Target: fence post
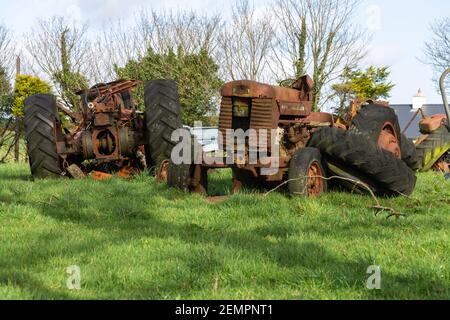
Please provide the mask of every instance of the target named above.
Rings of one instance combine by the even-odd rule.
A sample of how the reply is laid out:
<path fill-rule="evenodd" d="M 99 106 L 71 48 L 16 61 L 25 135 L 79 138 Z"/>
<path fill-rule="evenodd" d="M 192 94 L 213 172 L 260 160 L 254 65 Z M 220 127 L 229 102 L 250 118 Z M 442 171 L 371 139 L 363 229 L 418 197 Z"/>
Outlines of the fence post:
<path fill-rule="evenodd" d="M 20 154 L 20 117 L 16 116 L 15 133 L 15 162 L 19 162 Z M 17 79 L 21 72 L 21 63 L 20 58 L 21 57 L 17 56 L 16 61 L 16 87 L 17 85 Z"/>

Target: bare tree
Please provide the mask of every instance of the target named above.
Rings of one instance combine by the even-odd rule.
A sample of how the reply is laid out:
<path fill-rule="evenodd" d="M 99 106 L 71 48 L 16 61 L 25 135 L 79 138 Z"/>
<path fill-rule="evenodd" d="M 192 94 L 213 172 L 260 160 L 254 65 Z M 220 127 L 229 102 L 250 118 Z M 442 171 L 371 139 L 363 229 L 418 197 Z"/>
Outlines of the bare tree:
<path fill-rule="evenodd" d="M 202 50 L 209 53 L 213 52 L 216 48 L 218 31 L 220 26 L 221 20 L 218 15 L 213 16 L 199 15 L 193 11 L 189 12 L 177 11 L 179 12 L 166 11 L 156 12 L 158 11 L 144 12 L 140 16 L 137 27 L 140 31 L 146 51 L 150 47 L 155 51 L 159 53 L 165 52 L 170 48 L 174 50 L 179 48 L 188 54 L 193 53 L 197 53 Z"/>
<path fill-rule="evenodd" d="M 0 123 L 0 149 L 6 151 L 0 158 L 0 163 L 4 163 L 15 146 L 15 158 L 17 162 L 19 149 L 18 149 L 20 133 L 20 119 L 11 117 L 11 109 L 13 88 L 11 86 L 11 80 L 13 77 L 15 48 L 10 31 L 4 26 L 0 24 L 0 119 L 6 116 L 6 120 Z"/>
<path fill-rule="evenodd" d="M 233 7 L 232 14 L 232 21 L 223 32 L 221 36 L 220 47 L 222 54 L 225 77 L 234 80 L 240 79 L 257 80 L 263 81 L 263 77 L 268 66 L 268 61 L 267 57 L 270 51 L 274 37 L 274 30 L 269 15 L 263 15 L 258 17 L 254 7 L 250 5 L 248 0 L 237 0 Z"/>
<path fill-rule="evenodd" d="M 279 81 L 288 79 L 287 83 L 307 72 L 312 72 L 314 83 L 312 102 L 312 107 L 315 111 L 328 102 L 332 95 L 325 94 L 326 86 L 338 78 L 345 67 L 355 67 L 364 55 L 367 38 L 365 30 L 352 24 L 351 20 L 361 0 L 277 0 L 274 9 L 278 24 L 277 39 L 272 56 L 274 63 L 273 71 L 276 75 Z"/>
<path fill-rule="evenodd" d="M 0 24 L 0 119 L 5 116 L 9 116 L 10 111 L 11 97 L 12 92 L 11 81 L 13 77 L 14 65 L 13 61 L 14 57 L 14 45 L 12 41 L 11 33 L 5 26 Z M 0 141 L 5 141 L 1 137 L 3 137 L 6 132 L 6 130 L 0 135 Z"/>
<path fill-rule="evenodd" d="M 425 52 L 426 58 L 426 63 L 432 66 L 435 73 L 435 77 L 438 78 L 443 71 L 450 67 L 450 18 L 444 18 L 444 19 L 436 21 L 436 23 L 431 26 L 431 31 L 433 36 L 426 44 Z M 446 86 L 450 88 L 450 83 Z"/>
<path fill-rule="evenodd" d="M 90 53 L 90 44 L 86 36 L 87 26 L 85 25 L 79 27 L 62 17 L 55 16 L 47 20 L 38 20 L 37 26 L 33 28 L 32 33 L 25 36 L 26 46 L 28 52 L 32 57 L 37 66 L 51 79 L 58 94 L 69 104 L 74 104 L 71 94 L 72 91 L 86 86 L 86 78 L 89 77 L 90 69 L 88 57 Z"/>
<path fill-rule="evenodd" d="M 5 77 L 10 78 L 14 70 L 14 62 L 13 64 L 14 59 L 15 47 L 12 37 L 11 33 L 6 26 L 0 24 L 0 67 L 6 72 Z"/>
<path fill-rule="evenodd" d="M 131 26 L 125 24 L 124 20 L 118 20 L 110 21 L 107 26 L 104 26 L 102 31 L 92 38 L 91 45 L 91 53 L 88 58 L 91 69 L 91 78 L 96 83 L 101 82 L 112 81 L 116 79 L 115 66 L 122 66 L 128 61 L 132 59 L 136 59 L 143 51 L 144 44 L 141 40 L 140 35 L 135 25 Z"/>
<path fill-rule="evenodd" d="M 163 54 L 171 50 L 175 51 L 181 50 L 187 54 L 200 52 L 202 50 L 212 55 L 217 49 L 217 40 L 221 22 L 219 16 L 201 16 L 193 12 L 153 11 L 142 11 L 136 14 L 134 24 L 128 26 L 122 21 L 115 21 L 96 38 L 92 47 L 92 52 L 95 59 L 94 64 L 98 65 L 97 70 L 104 70 L 98 73 L 110 78 L 116 77 L 115 70 L 116 66 L 122 66 L 132 59 L 138 59 L 144 56 L 150 47 L 156 53 Z"/>

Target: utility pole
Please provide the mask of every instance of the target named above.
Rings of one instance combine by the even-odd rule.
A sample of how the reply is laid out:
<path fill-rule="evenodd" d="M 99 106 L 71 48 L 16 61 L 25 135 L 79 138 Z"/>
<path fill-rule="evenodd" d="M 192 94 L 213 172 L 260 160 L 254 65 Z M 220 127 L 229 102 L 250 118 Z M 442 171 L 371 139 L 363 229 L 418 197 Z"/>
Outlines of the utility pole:
<path fill-rule="evenodd" d="M 20 117 L 16 116 L 15 136 L 15 162 L 19 162 L 20 154 Z M 16 81 L 15 85 L 17 88 L 17 80 L 21 72 L 21 63 L 20 56 L 16 56 Z"/>

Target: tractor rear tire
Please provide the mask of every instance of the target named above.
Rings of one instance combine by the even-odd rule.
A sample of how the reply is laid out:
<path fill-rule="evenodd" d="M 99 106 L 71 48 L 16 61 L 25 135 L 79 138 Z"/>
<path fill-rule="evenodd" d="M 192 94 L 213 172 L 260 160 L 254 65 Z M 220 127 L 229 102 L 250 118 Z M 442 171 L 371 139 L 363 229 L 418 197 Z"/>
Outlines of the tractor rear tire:
<path fill-rule="evenodd" d="M 179 97 L 176 82 L 172 80 L 154 80 L 146 84 L 144 90 L 145 111 L 144 116 L 147 143 L 146 150 L 147 167 L 152 171 L 159 169 L 164 161 L 170 159 L 172 150 L 176 143 L 171 140 L 171 136 L 174 130 L 182 128 L 182 124 Z"/>
<path fill-rule="evenodd" d="M 298 150 L 290 161 L 288 173 L 288 185 L 289 193 L 294 196 L 300 195 L 301 196 L 317 196 L 327 191 L 327 182 L 325 179 L 326 174 L 322 162 L 322 157 L 319 149 L 307 147 Z"/>
<path fill-rule="evenodd" d="M 46 178 L 55 178 L 60 177 L 63 172 L 57 150 L 55 132 L 55 125 L 58 115 L 56 104 L 56 99 L 53 95 L 45 94 L 40 94 L 29 97 L 25 100 L 24 109 L 24 118 L 26 135 L 27 149 L 32 176 L 37 179 Z"/>
<path fill-rule="evenodd" d="M 322 128 L 313 134 L 310 145 L 319 149 L 324 157 L 329 171 L 338 176 L 346 177 L 350 176 L 370 187 L 375 194 L 383 196 L 409 195 L 413 192 L 416 181 L 415 173 L 402 160 L 398 159 L 391 153 L 378 147 L 375 143 L 368 141 L 364 135 L 359 134 L 334 128 Z M 349 183 L 342 183 L 343 187 L 348 187 Z M 359 185 L 355 183 L 350 183 L 354 187 Z"/>
<path fill-rule="evenodd" d="M 383 125 L 387 122 L 391 123 L 393 126 L 400 143 L 401 141 L 401 132 L 397 116 L 396 117 L 395 111 L 391 108 L 375 104 L 371 104 L 361 108 L 357 113 L 357 114 L 352 120 L 350 127 L 350 131 L 364 134 L 371 142 L 377 143 L 380 134 L 383 128 Z"/>
<path fill-rule="evenodd" d="M 394 135 L 397 141 L 395 151 L 391 151 L 399 158 L 401 157 L 401 132 L 398 118 L 393 109 L 377 104 L 371 104 L 361 108 L 357 113 L 357 114 L 352 120 L 349 130 L 356 133 L 362 134 L 370 141 L 376 144 L 379 144 L 379 140 L 384 129 L 387 126 L 392 129 L 390 133 Z"/>
<path fill-rule="evenodd" d="M 430 134 L 428 136 L 423 142 L 416 146 L 416 148 L 418 155 L 418 162 L 420 167 L 420 171 L 425 171 L 430 170 L 437 161 L 448 152 L 450 151 L 450 131 L 444 124 L 442 126 Z"/>
<path fill-rule="evenodd" d="M 415 146 L 414 143 L 403 134 L 401 136 L 401 146 L 400 144 L 401 150 L 402 159 L 412 170 L 416 170 L 420 168 L 420 165 L 417 151 Z"/>

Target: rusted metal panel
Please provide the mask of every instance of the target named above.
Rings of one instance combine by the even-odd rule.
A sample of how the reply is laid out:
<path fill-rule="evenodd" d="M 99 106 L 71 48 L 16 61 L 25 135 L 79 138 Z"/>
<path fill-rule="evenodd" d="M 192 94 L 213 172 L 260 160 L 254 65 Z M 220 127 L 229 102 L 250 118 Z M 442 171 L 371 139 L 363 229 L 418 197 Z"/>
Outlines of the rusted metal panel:
<path fill-rule="evenodd" d="M 90 176 L 93 180 L 102 181 L 111 179 L 113 176 L 110 174 L 104 172 L 98 171 L 92 171 L 90 175 Z"/>
<path fill-rule="evenodd" d="M 445 123 L 447 119 L 446 115 L 442 114 L 439 114 L 428 117 L 426 117 L 419 122 L 419 127 L 421 132 L 424 133 L 431 133 L 439 128 Z"/>
<path fill-rule="evenodd" d="M 300 99 L 300 91 L 295 89 L 269 85 L 247 80 L 240 80 L 227 83 L 222 88 L 221 93 L 223 97 L 232 97 L 265 98 L 272 98 L 276 100 L 284 101 L 289 102 L 298 102 Z"/>
<path fill-rule="evenodd" d="M 226 141 L 226 130 L 232 128 L 232 121 L 233 113 L 232 98 L 230 97 L 223 97 L 222 100 L 220 109 L 219 124 L 219 133 L 218 141 L 219 147 L 223 147 L 224 141 Z"/>
<path fill-rule="evenodd" d="M 333 117 L 330 113 L 320 112 L 313 112 L 305 118 L 304 117 L 304 122 L 309 125 L 312 126 L 319 126 L 317 127 L 324 126 L 333 126 L 334 121 Z"/>
<path fill-rule="evenodd" d="M 299 99 L 302 101 L 311 101 L 311 94 L 314 86 L 314 82 L 312 78 L 308 75 L 304 75 L 296 80 L 291 86 L 291 87 L 300 91 L 300 95 Z"/>
<path fill-rule="evenodd" d="M 281 101 L 277 101 L 279 107 L 280 113 L 281 115 L 292 116 L 308 116 L 310 113 L 311 108 L 311 104 L 309 101 L 289 102 Z"/>
<path fill-rule="evenodd" d="M 87 90 L 83 90 L 76 92 L 79 95 L 86 94 L 90 100 L 103 96 L 108 95 L 112 95 L 128 91 L 142 83 L 142 81 L 136 80 L 119 80 L 104 84 L 98 84 Z"/>
<path fill-rule="evenodd" d="M 277 128 L 277 124 L 273 121 L 276 120 L 277 114 L 277 110 L 273 106 L 273 99 L 253 99 L 251 109 L 250 128 L 256 130 L 259 138 L 259 130 L 266 130 L 267 134 L 266 149 L 259 143 L 260 150 L 271 150 L 271 130 Z"/>
<path fill-rule="evenodd" d="M 94 121 L 94 125 L 97 126 L 108 126 L 112 124 L 112 120 L 109 113 L 98 112 L 95 114 Z"/>

